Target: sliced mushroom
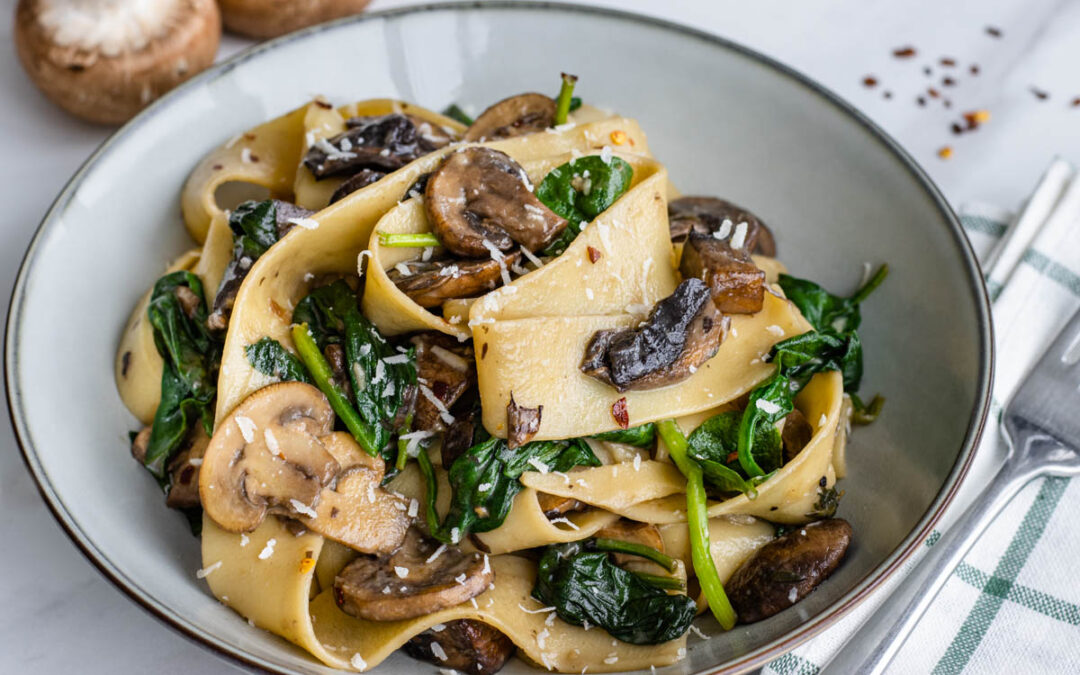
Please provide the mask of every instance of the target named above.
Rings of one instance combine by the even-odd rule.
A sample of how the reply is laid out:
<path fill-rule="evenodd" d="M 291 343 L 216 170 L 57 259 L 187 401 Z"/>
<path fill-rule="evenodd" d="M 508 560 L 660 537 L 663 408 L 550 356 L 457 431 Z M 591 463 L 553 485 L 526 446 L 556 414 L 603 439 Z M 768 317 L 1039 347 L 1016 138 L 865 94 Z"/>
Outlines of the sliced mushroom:
<path fill-rule="evenodd" d="M 495 103 L 478 116 L 463 136 L 466 141 L 477 141 L 503 139 L 539 132 L 552 126 L 554 122 L 557 106 L 556 102 L 548 96 L 536 93 L 526 93 L 507 98 Z"/>
<path fill-rule="evenodd" d="M 837 568 L 843 559 L 852 537 L 852 528 L 845 520 L 832 518 L 815 522 L 796 528 L 766 544 L 739 568 L 724 587 L 741 623 L 752 623 L 769 617 L 795 604 L 811 592 Z"/>
<path fill-rule="evenodd" d="M 448 470 L 456 459 L 474 444 L 475 434 L 479 424 L 479 417 L 478 410 L 474 409 L 463 415 L 456 416 L 455 422 L 450 424 L 443 435 L 440 448 L 442 467 Z"/>
<path fill-rule="evenodd" d="M 494 579 L 494 574 L 484 557 L 477 553 L 465 554 L 456 547 L 447 547 L 438 556 L 434 556 L 439 543 L 424 538 L 415 528 L 410 528 L 400 549 L 388 556 L 377 557 L 361 556 L 348 565 L 337 575 L 334 585 L 334 597 L 339 607 L 349 615 L 374 621 L 391 621 L 408 619 L 426 615 L 464 602 L 484 592 Z"/>
<path fill-rule="evenodd" d="M 471 344 L 461 344 L 455 339 L 441 333 L 425 332 L 415 336 L 412 342 L 416 345 L 417 381 L 420 392 L 416 399 L 413 428 L 417 430 L 441 431 L 454 421 L 448 411 L 467 390 L 476 384 L 476 368 Z"/>
<path fill-rule="evenodd" d="M 211 313 L 207 319 L 207 326 L 213 331 L 225 331 L 236 296 L 243 281 L 254 262 L 238 244 L 234 248 L 232 257 L 226 268 L 214 299 Z M 274 207 L 274 216 L 278 240 L 295 227 L 297 220 L 311 216 L 314 212 L 292 203 L 280 200 L 272 200 Z"/>
<path fill-rule="evenodd" d="M 170 480 L 166 503 L 168 507 L 176 509 L 191 509 L 201 506 L 198 489 L 200 468 L 210 439 L 201 424 L 196 423 L 186 439 L 182 448 L 167 467 L 170 474 Z"/>
<path fill-rule="evenodd" d="M 445 247 L 456 255 L 475 258 L 498 258 L 497 251 L 510 251 L 517 243 L 533 252 L 546 248 L 565 228 L 568 222 L 550 210 L 526 186 L 527 177 L 523 169 L 505 153 L 483 147 L 471 147 L 449 154 L 428 181 L 425 192 L 425 201 L 433 230 Z"/>
<path fill-rule="evenodd" d="M 419 260 L 404 262 L 388 271 L 388 276 L 399 289 L 422 307 L 435 307 L 450 299 L 475 297 L 501 286 L 503 269 L 509 269 L 519 261 L 521 254 L 515 251 L 505 255 L 501 261 L 490 258 L 483 260 L 445 260 L 423 261 Z"/>
<path fill-rule="evenodd" d="M 493 627 L 479 621 L 464 619 L 448 622 L 439 630 L 430 629 L 414 637 L 402 647 L 411 657 L 429 662 L 443 669 L 452 669 L 464 673 L 480 675 L 491 675 L 499 671 L 514 652 L 516 648 L 510 638 Z M 433 643 L 438 643 L 439 653 L 435 653 Z"/>
<path fill-rule="evenodd" d="M 775 241 L 770 229 L 753 213 L 728 201 L 712 197 L 692 196 L 677 199 L 669 202 L 669 218 L 672 241 L 682 241 L 692 231 L 707 235 L 726 229 L 723 221 L 730 221 L 730 226 L 733 230 L 740 223 L 747 223 L 744 249 L 775 258 L 776 252 Z"/>
<path fill-rule="evenodd" d="M 146 455 L 148 449 L 149 441 L 152 430 L 152 426 L 147 426 L 138 432 L 132 440 L 131 451 L 133 458 L 140 464 L 144 464 Z"/>
<path fill-rule="evenodd" d="M 586 508 L 585 504 L 575 499 L 541 492 L 537 494 L 537 498 L 538 504 L 545 517 L 550 520 L 564 516 L 569 513 L 580 511 Z"/>
<path fill-rule="evenodd" d="M 266 0 L 219 0 L 225 26 L 231 32 L 254 38 L 267 38 L 276 37 L 302 28 L 360 12 L 369 4 L 370 0 L 307 0 L 300 2 L 281 0 L 270 2 Z"/>
<path fill-rule="evenodd" d="M 801 411 L 795 409 L 784 418 L 782 433 L 783 459 L 785 464 L 795 458 L 810 441 L 813 435 L 813 429 Z"/>
<path fill-rule="evenodd" d="M 200 497 L 207 514 L 223 529 L 233 532 L 253 531 L 270 512 L 293 516 L 301 514 L 297 506 L 310 510 L 316 503 L 323 488 L 329 485 L 340 469 L 339 464 L 318 439 L 333 432 L 334 413 L 322 392 L 310 385 L 298 382 L 272 384 L 253 393 L 220 423 L 208 446 L 200 474 Z"/>
<path fill-rule="evenodd" d="M 316 516 L 306 515 L 297 519 L 311 530 L 363 553 L 376 553 L 392 551 L 402 543 L 410 522 L 403 501 L 380 486 L 385 474 L 385 464 L 382 458 L 366 455 L 346 432 L 336 432 L 320 439 L 342 468 L 333 486 L 324 489 L 314 510 Z"/>
<path fill-rule="evenodd" d="M 532 408 L 517 405 L 511 392 L 509 402 L 507 406 L 507 437 L 509 449 L 515 449 L 527 443 L 538 433 L 542 417 L 543 405 Z"/>
<path fill-rule="evenodd" d="M 214 63 L 221 32 L 221 21 L 217 3 L 212 0 L 158 0 L 154 2 L 51 2 L 44 0 L 20 0 L 16 11 L 14 37 L 17 52 L 28 75 L 46 96 L 72 114 L 96 123 L 113 124 L 124 122 L 161 95 Z"/>
<path fill-rule="evenodd" d="M 342 199 L 350 194 L 379 180 L 387 175 L 385 171 L 380 171 L 375 169 L 363 168 L 339 185 L 330 198 L 329 204 L 332 204 Z"/>
<path fill-rule="evenodd" d="M 680 284 L 672 295 L 658 302 L 645 322 L 639 328 L 598 331 L 587 345 L 581 369 L 584 373 L 612 385 L 619 391 L 651 389 L 679 382 L 692 374 L 697 368 L 716 353 L 725 332 L 726 320 L 711 301 L 708 288 L 699 279 L 687 279 Z"/>
<path fill-rule="evenodd" d="M 355 117 L 347 120 L 347 130 L 329 139 L 321 139 L 309 148 L 303 162 L 317 179 L 338 175 L 351 175 L 365 168 L 392 171 L 450 142 L 450 138 L 447 134 L 434 135 L 434 125 L 400 113 L 392 113 L 384 116 Z M 418 123 L 430 132 L 421 133 Z"/>
<path fill-rule="evenodd" d="M 733 248 L 730 244 L 730 239 L 718 239 L 714 236 L 691 232 L 683 249 L 680 265 L 680 270 L 684 278 L 700 279 L 708 285 L 715 305 L 722 312 L 730 314 L 751 314 L 760 311 L 763 306 L 765 289 L 765 272 L 757 267 L 746 250 Z"/>

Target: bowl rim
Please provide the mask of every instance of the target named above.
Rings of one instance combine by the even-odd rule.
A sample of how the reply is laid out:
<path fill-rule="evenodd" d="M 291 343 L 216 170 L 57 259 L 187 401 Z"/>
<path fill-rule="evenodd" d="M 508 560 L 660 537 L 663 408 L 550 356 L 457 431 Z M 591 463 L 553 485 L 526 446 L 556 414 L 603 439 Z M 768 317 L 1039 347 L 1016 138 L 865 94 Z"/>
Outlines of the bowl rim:
<path fill-rule="evenodd" d="M 38 225 L 21 262 L 12 292 L 5 326 L 4 377 L 8 410 L 21 455 L 49 511 L 77 548 L 105 578 L 146 611 L 193 642 L 239 664 L 282 675 L 296 672 L 280 668 L 206 631 L 165 606 L 117 569 L 76 524 L 38 459 L 20 397 L 19 336 L 27 283 L 42 241 L 98 161 L 111 152 L 116 144 L 190 91 L 204 83 L 225 76 L 235 68 L 267 51 L 347 24 L 394 19 L 429 12 L 542 11 L 593 16 L 652 26 L 732 52 L 781 74 L 859 124 L 902 165 L 928 195 L 948 225 L 955 249 L 965 271 L 977 318 L 979 341 L 976 395 L 961 447 L 941 489 L 908 535 L 885 558 L 834 603 L 793 630 L 764 645 L 724 663 L 699 671 L 696 675 L 745 672 L 789 652 L 835 623 L 881 586 L 921 545 L 954 497 L 968 471 L 988 418 L 995 357 L 989 297 L 977 260 L 953 210 L 930 177 L 902 147 L 866 115 L 826 87 L 781 62 L 728 39 L 679 23 L 619 9 L 533 0 L 481 0 L 470 2 L 435 2 L 364 13 L 312 26 L 250 47 L 214 65 L 164 95 L 107 137 L 69 179 Z"/>

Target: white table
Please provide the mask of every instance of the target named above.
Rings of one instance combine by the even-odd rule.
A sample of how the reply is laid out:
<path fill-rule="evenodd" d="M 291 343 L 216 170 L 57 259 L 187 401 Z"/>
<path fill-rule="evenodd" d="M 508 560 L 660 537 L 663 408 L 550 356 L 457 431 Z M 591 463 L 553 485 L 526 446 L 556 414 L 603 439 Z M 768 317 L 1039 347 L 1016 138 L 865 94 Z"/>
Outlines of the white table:
<path fill-rule="evenodd" d="M 1080 61 L 1080 3 L 1057 0 L 907 0 L 896 2 L 860 0 L 770 1 L 718 0 L 598 0 L 602 4 L 655 15 L 734 39 L 801 70 L 853 103 L 897 139 L 925 167 L 955 207 L 973 201 L 994 202 L 1013 209 L 1056 153 L 1080 161 L 1080 108 L 1069 105 L 1080 93 L 1075 65 Z M 188 642 L 152 618 L 102 578 L 67 539 L 48 512 L 22 462 L 9 426 L 0 429 L 0 580 L 0 672 L 154 673 L 158 675 L 237 671 L 235 667 Z M 4 215 L 0 231 L 0 288 L 11 288 L 22 254 L 44 212 L 67 179 L 110 131 L 72 119 L 46 101 L 23 74 L 11 47 L 11 17 L 16 0 L 3 0 L 0 41 L 7 46 L 0 58 L 0 133 L 5 161 L 0 166 L 0 202 Z M 948 127 L 964 110 L 989 109 L 993 119 L 975 132 L 954 137 Z M 924 108 L 914 100 L 932 85 L 953 101 L 951 110 L 932 98 Z M 940 86 L 946 70 L 936 63 L 942 55 L 957 59 L 954 88 Z M 919 54 L 908 61 L 894 58 L 892 49 L 911 44 Z M 226 37 L 221 56 L 229 56 L 250 43 Z M 375 0 L 373 10 L 411 4 L 408 0 Z M 955 148 L 948 162 L 937 157 L 937 150 L 946 144 Z M 984 31 L 989 24 L 1003 29 L 1003 38 L 995 39 Z M 1051 94 L 1041 102 L 1028 89 L 1035 86 Z M 868 74 L 880 81 L 872 90 L 862 83 Z M 967 69 L 972 62 L 981 68 L 976 78 Z M 921 72 L 926 64 L 934 66 L 932 78 Z"/>

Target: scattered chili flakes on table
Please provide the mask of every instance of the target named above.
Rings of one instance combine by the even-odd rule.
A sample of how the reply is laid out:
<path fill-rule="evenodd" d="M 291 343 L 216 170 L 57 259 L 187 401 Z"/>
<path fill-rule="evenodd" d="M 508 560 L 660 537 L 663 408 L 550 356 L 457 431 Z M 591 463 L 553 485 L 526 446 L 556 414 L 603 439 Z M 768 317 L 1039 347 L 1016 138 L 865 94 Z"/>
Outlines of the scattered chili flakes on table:
<path fill-rule="evenodd" d="M 914 47 L 910 46 L 906 46 L 904 47 L 898 48 L 893 51 L 894 57 L 899 58 L 910 58 L 916 55 L 916 51 Z"/>
<path fill-rule="evenodd" d="M 942 57 L 939 61 L 940 65 L 947 67 L 954 67 L 956 64 L 956 60 L 950 57 Z"/>
<path fill-rule="evenodd" d="M 1078 97 L 1073 99 L 1071 103 L 1072 107 L 1080 107 L 1080 97 Z"/>
<path fill-rule="evenodd" d="M 877 79 L 872 76 L 867 76 L 862 81 L 863 85 L 869 88 L 873 88 L 878 84 Z"/>
<path fill-rule="evenodd" d="M 1039 89 L 1035 87 L 1030 87 L 1031 92 L 1037 99 L 1042 100 L 1047 100 L 1050 95 L 1048 92 Z"/>
<path fill-rule="evenodd" d="M 1002 30 L 993 26 L 987 26 L 984 31 L 991 36 L 997 38 L 1004 36 Z"/>
<path fill-rule="evenodd" d="M 951 146 L 946 145 L 940 148 L 937 153 L 939 158 L 947 160 L 951 158 L 953 154 L 953 150 Z"/>
<path fill-rule="evenodd" d="M 976 64 L 972 64 L 969 69 L 970 74 L 974 76 L 979 74 L 980 70 L 979 66 Z"/>

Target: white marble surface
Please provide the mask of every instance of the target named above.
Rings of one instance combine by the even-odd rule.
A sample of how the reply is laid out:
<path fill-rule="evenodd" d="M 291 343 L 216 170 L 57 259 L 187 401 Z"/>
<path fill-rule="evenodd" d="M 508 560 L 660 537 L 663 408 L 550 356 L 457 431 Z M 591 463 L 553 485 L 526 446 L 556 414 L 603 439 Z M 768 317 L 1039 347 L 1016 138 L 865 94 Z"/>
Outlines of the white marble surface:
<path fill-rule="evenodd" d="M 1080 62 L 1080 3 L 1070 0 L 817 0 L 810 2 L 791 0 L 664 0 L 594 0 L 594 4 L 615 6 L 687 24 L 738 41 L 793 66 L 840 94 L 892 134 L 929 172 L 955 207 L 971 201 L 993 202 L 1012 208 L 1024 197 L 1054 154 L 1080 161 L 1080 108 L 1069 105 L 1080 93 L 1075 64 Z M 0 673 L 46 673 L 75 671 L 86 674 L 238 672 L 234 667 L 178 636 L 128 600 L 93 569 L 53 521 L 22 462 L 9 426 L 0 428 L 0 540 L 6 544 L 0 563 Z M 39 95 L 23 74 L 11 46 L 11 22 L 0 23 L 0 41 L 8 46 L 0 57 L 0 136 L 5 161 L 0 166 L 0 200 L 4 215 L 0 229 L 0 287 L 10 289 L 25 247 L 45 211 L 66 180 L 109 132 L 69 118 Z M 975 132 L 954 138 L 948 126 L 963 110 L 990 109 L 993 120 Z M 924 109 L 914 101 L 931 83 L 953 100 L 951 111 L 932 99 Z M 941 55 L 957 58 L 956 87 L 939 86 L 946 69 L 935 64 Z M 892 57 L 892 49 L 910 44 L 920 53 L 905 62 Z M 242 40 L 227 38 L 221 54 L 226 57 L 249 44 Z M 374 1 L 373 9 L 415 4 L 404 0 Z M 956 153 L 948 162 L 937 158 L 937 149 L 952 144 Z M 1004 37 L 995 40 L 983 30 L 988 24 L 1002 28 Z M 16 0 L 1 0 L 0 12 L 11 17 Z M 865 75 L 875 75 L 880 85 L 868 90 L 861 82 Z M 1041 102 L 1029 90 L 1033 85 L 1051 94 Z M 981 73 L 972 78 L 966 67 L 977 62 Z M 922 73 L 925 64 L 933 64 L 933 78 Z M 5 316 L 8 292 L 3 292 Z"/>

